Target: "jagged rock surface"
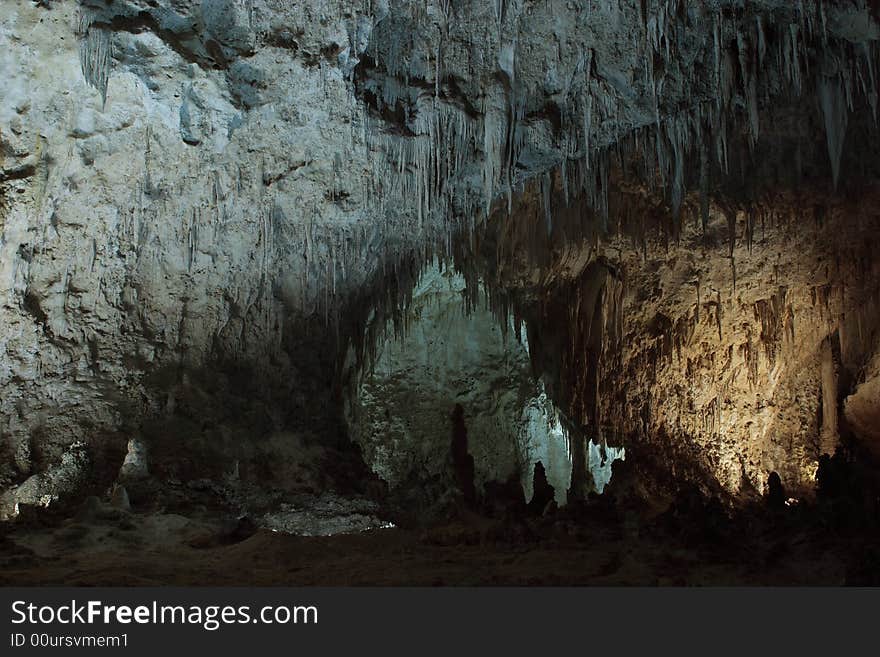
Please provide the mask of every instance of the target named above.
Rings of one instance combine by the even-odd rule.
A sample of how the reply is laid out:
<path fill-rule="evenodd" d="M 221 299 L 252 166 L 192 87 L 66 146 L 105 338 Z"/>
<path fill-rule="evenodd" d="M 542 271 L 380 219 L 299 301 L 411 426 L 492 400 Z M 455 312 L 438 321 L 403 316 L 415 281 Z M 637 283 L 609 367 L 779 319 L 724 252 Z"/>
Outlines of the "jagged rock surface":
<path fill-rule="evenodd" d="M 561 429 L 555 408 L 533 376 L 528 351 L 515 327 L 501 325 L 484 302 L 468 311 L 462 301 L 466 294 L 466 280 L 462 276 L 430 266 L 414 289 L 406 333 L 396 337 L 391 330 L 377 348 L 375 365 L 364 374 L 350 398 L 349 425 L 354 440 L 361 444 L 365 460 L 380 477 L 394 487 L 439 479 L 452 489 L 455 485 L 451 464 L 452 414 L 456 404 L 462 407 L 469 452 L 474 457 L 476 489 L 481 496 L 487 482 L 505 482 L 512 476 L 520 479 L 526 500 L 531 499 L 534 464 L 541 459 L 560 503 L 566 500 L 571 468 L 567 434 Z"/>
<path fill-rule="evenodd" d="M 159 474 L 220 477 L 243 459 L 242 477 L 255 477 L 263 461 L 249 463 L 241 445 L 287 430 L 331 445 L 344 433 L 336 375 L 353 362 L 362 369 L 381 331 L 364 333 L 370 313 L 398 313 L 426 261 L 454 255 L 456 233 L 468 235 L 501 197 L 509 210 L 525 186 L 543 184 L 543 194 L 565 200 L 540 206 L 544 225 L 551 233 L 569 199 L 581 198 L 582 219 L 605 235 L 622 213 L 608 192 L 623 179 L 619 163 L 633 163 L 662 206 L 662 218 L 639 224 L 640 208 L 630 203 L 624 233 L 645 244 L 645 224 L 672 238 L 679 237 L 690 190 L 697 190 L 703 226 L 711 225 L 709 198 L 755 199 L 761 191 L 744 172 L 769 173 L 763 183 L 784 186 L 819 172 L 835 185 L 877 173 L 866 126 L 876 113 L 878 61 L 876 7 L 864 2 L 622 0 L 570 2 L 459 0 L 288 3 L 281 0 L 90 0 L 44 3 L 10 0 L 0 23 L 0 155 L 0 344 L 0 415 L 4 446 L 0 484 L 12 493 L 35 472 L 50 472 L 78 440 L 88 443 L 95 471 L 116 474 L 131 437 L 148 443 Z M 779 284 L 764 272 L 772 257 L 758 249 L 751 264 L 730 232 L 731 260 L 713 254 L 695 270 L 670 266 L 674 295 L 689 296 L 693 279 L 720 292 L 727 319 L 758 313 L 777 332 Z M 717 343 L 701 298 L 692 317 L 676 306 L 668 318 L 689 322 L 689 340 L 706 334 L 692 358 L 740 348 L 742 326 L 732 325 Z M 689 424 L 679 438 L 696 451 L 727 426 L 722 422 Z M 739 281 L 761 281 L 742 301 L 713 273 L 737 262 Z M 781 312 L 807 313 L 805 278 L 786 293 Z M 633 274 L 634 285 L 612 291 L 629 300 L 654 293 L 650 274 Z M 642 404 L 646 429 L 667 426 L 677 410 Z M 741 464 L 712 455 L 713 470 L 729 489 Z M 771 361 L 752 356 L 763 382 L 775 381 Z M 805 126 L 821 125 L 820 147 L 796 134 Z M 787 105 L 796 121 L 767 120 L 776 105 Z M 708 419 L 709 388 L 698 388 L 696 405 Z M 788 400 L 794 413 L 813 413 L 811 401 Z M 630 323 L 617 338 L 638 341 L 643 333 Z M 757 479 L 758 462 L 749 456 L 746 475 Z M 750 218 L 745 241 L 751 249 L 755 227 Z M 832 272 L 815 284 L 838 284 Z M 283 460 L 283 443 L 267 451 Z M 804 469 L 800 456 L 789 464 L 797 473 Z M 595 404 L 619 403 L 612 394 Z"/>
<path fill-rule="evenodd" d="M 633 462 L 666 471 L 680 481 L 697 481 L 733 495 L 761 493 L 770 472 L 777 471 L 791 491 L 810 494 L 820 454 L 833 454 L 842 440 L 855 434 L 869 443 L 876 441 L 874 429 L 876 338 L 880 327 L 880 273 L 872 256 L 880 239 L 880 219 L 871 201 L 877 188 L 854 204 L 844 201 L 820 207 L 779 197 L 772 206 L 739 211 L 732 226 L 721 210 L 713 210 L 705 232 L 697 215 L 684 227 L 679 242 L 669 243 L 650 235 L 641 243 L 621 234 L 597 243 L 589 236 L 573 240 L 578 228 L 568 225 L 569 235 L 559 242 L 544 233 L 543 245 L 534 246 L 545 227 L 540 189 L 523 196 L 515 214 L 518 226 L 499 216 L 491 223 L 482 258 L 491 263 L 496 309 L 526 322 L 532 361 L 558 406 L 591 436 L 628 446 Z M 742 239 L 754 220 L 759 224 L 751 240 Z M 736 230 L 736 247 L 730 251 L 728 230 Z M 542 256 L 532 260 L 529 249 Z"/>

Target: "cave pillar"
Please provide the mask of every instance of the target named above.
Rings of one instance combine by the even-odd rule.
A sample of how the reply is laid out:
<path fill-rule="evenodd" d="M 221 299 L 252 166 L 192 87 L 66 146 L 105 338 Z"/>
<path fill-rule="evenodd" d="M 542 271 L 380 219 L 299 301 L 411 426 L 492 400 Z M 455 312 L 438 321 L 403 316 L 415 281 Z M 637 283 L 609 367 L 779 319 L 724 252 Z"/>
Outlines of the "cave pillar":
<path fill-rule="evenodd" d="M 838 333 L 834 333 L 823 340 L 820 352 L 820 399 L 822 423 L 820 429 L 819 453 L 833 455 L 839 442 L 839 415 L 838 410 L 840 359 L 840 346 Z"/>

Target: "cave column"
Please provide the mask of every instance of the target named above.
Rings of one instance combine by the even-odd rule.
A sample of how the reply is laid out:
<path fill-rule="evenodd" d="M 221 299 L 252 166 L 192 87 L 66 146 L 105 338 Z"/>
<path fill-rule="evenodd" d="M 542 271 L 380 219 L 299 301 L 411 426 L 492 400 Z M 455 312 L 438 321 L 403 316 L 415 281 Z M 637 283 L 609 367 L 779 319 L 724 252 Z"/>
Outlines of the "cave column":
<path fill-rule="evenodd" d="M 820 351 L 820 377 L 821 413 L 822 421 L 820 430 L 819 453 L 833 455 L 839 442 L 839 422 L 838 411 L 840 352 L 839 334 L 835 333 L 824 340 Z"/>

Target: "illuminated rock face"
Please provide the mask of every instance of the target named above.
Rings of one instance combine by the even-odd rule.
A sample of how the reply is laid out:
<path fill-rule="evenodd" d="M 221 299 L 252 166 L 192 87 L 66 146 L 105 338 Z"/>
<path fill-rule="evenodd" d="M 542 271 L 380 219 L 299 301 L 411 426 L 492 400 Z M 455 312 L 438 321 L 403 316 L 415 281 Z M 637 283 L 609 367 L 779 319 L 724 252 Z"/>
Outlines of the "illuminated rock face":
<path fill-rule="evenodd" d="M 462 276 L 433 266 L 426 269 L 413 292 L 404 333 L 395 336 L 392 325 L 376 350 L 374 366 L 362 376 L 350 399 L 348 418 L 352 437 L 361 445 L 365 459 L 374 472 L 394 488 L 439 478 L 455 486 L 451 460 L 452 412 L 457 403 L 463 407 L 469 452 L 474 459 L 477 490 L 481 491 L 488 482 L 504 483 L 511 477 L 519 478 L 526 502 L 532 500 L 535 465 L 541 462 L 560 506 L 568 501 L 572 470 L 571 441 L 585 440 L 548 397 L 543 381 L 533 375 L 524 328 L 508 324 L 507 331 L 492 312 L 482 291 L 477 306 L 466 306 L 467 284 Z M 611 480 L 613 462 L 625 458 L 625 448 L 589 443 L 580 457 L 589 475 L 579 496 L 602 491 Z"/>
<path fill-rule="evenodd" d="M 500 324 L 486 308 L 476 308 L 467 314 L 464 303 L 465 280 L 460 276 L 429 267 L 415 288 L 406 333 L 398 337 L 391 333 L 377 348 L 375 366 L 365 375 L 354 396 L 350 425 L 354 439 L 361 444 L 366 460 L 381 477 L 396 487 L 411 477 L 453 476 L 449 466 L 453 411 L 457 403 L 463 407 L 469 450 L 475 461 L 475 472 L 478 489 L 487 481 L 504 481 L 519 467 L 517 441 L 523 410 L 534 391 L 526 347 L 515 339 L 513 326 L 505 338 Z"/>
<path fill-rule="evenodd" d="M 508 254 L 494 283 L 499 308 L 502 298 L 526 322 L 532 356 L 555 402 L 589 433 L 632 448 L 634 467 L 663 472 L 680 481 L 691 480 L 736 496 L 763 491 L 769 472 L 777 471 L 791 491 L 812 491 L 819 455 L 834 452 L 843 438 L 854 437 L 876 442 L 874 366 L 880 314 L 880 271 L 873 254 L 880 245 L 880 217 L 874 208 L 872 189 L 857 203 L 828 201 L 818 222 L 813 204 L 781 197 L 770 204 L 737 212 L 735 225 L 714 209 L 705 232 L 698 220 L 686 222 L 676 242 L 650 239 L 635 247 L 624 235 L 596 243 L 590 236 L 554 244 L 552 235 L 544 237 L 547 256 L 538 261 L 528 250 L 544 220 L 539 198 L 524 196 L 514 215 L 526 218 L 518 230 L 508 230 L 498 217 L 500 253 Z M 757 222 L 751 240 L 745 240 L 749 221 Z M 730 230 L 735 231 L 735 244 L 730 248 Z"/>
<path fill-rule="evenodd" d="M 438 478 L 454 485 L 451 450 L 453 408 L 462 405 L 469 452 L 474 459 L 476 489 L 481 492 L 488 481 L 502 483 L 514 476 L 521 481 L 526 501 L 531 499 L 535 463 L 542 462 L 560 505 L 567 500 L 571 468 L 568 432 L 561 425 L 555 408 L 532 375 L 527 344 L 514 326 L 504 327 L 482 302 L 469 310 L 463 302 L 466 292 L 466 280 L 450 271 L 441 272 L 435 265 L 426 270 L 413 292 L 405 333 L 394 336 L 392 325 L 376 350 L 375 364 L 363 377 L 353 392 L 349 409 L 349 427 L 353 438 L 361 445 L 367 464 L 393 488 Z"/>
<path fill-rule="evenodd" d="M 336 444 L 345 433 L 337 374 L 363 368 L 377 340 L 363 332 L 372 314 L 398 316 L 424 264 L 439 255 L 476 270 L 476 258 L 460 258 L 485 213 L 512 210 L 506 229 L 533 231 L 528 249 L 539 250 L 540 234 L 589 224 L 602 236 L 593 252 L 577 242 L 545 251 L 544 272 L 528 285 L 521 313 L 544 338 L 536 342 L 551 397 L 587 426 L 610 424 L 630 441 L 638 438 L 668 471 L 691 469 L 737 492 L 743 478 L 756 487 L 769 466 L 784 471 L 786 482 L 808 480 L 813 436 L 830 449 L 844 417 L 864 434 L 872 406 L 870 387 L 859 390 L 844 414 L 826 400 L 851 393 L 872 348 L 874 260 L 866 255 L 873 220 L 867 203 L 860 212 L 827 201 L 831 187 L 861 193 L 878 176 L 870 120 L 877 107 L 878 26 L 866 5 L 851 3 L 685 1 L 531 2 L 482 0 L 348 3 L 269 0 L 90 0 L 43 3 L 9 0 L 0 20 L 0 339 L 0 487 L 9 491 L 60 466 L 73 445 L 86 444 L 98 483 L 114 479 L 132 439 L 144 442 L 156 475 L 220 477 L 241 459 L 243 479 L 296 459 L 301 450 L 269 438 L 291 432 L 307 443 Z M 787 228 L 769 219 L 766 238 L 749 207 L 789 220 Z M 550 346 L 558 317 L 577 324 Z M 734 249 L 703 244 L 697 224 Z M 564 281 L 578 281 L 579 292 L 559 300 Z M 554 266 L 556 248 L 569 248 L 563 272 Z M 768 191 L 811 198 L 806 204 L 768 196 Z M 642 197 L 640 202 L 619 203 L 615 188 Z M 553 304 L 553 315 L 529 315 L 539 302 Z M 720 338 L 710 295 L 720 293 Z M 574 458 L 587 462 L 580 440 Z"/>

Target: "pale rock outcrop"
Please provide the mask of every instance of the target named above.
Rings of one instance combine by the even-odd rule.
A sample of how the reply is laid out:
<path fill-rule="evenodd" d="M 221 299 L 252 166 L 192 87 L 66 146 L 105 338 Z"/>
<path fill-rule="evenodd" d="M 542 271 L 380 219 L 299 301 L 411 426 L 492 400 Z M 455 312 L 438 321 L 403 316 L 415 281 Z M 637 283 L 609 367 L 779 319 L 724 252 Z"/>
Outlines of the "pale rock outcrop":
<path fill-rule="evenodd" d="M 469 452 L 474 459 L 476 488 L 480 494 L 487 482 L 506 482 L 512 475 L 520 478 L 526 500 L 531 499 L 533 470 L 538 460 L 543 463 L 560 505 L 567 500 L 571 469 L 568 431 L 561 425 L 557 410 L 533 375 L 523 328 L 500 324 L 483 298 L 468 310 L 463 301 L 467 295 L 465 278 L 435 265 L 426 269 L 416 286 L 404 320 L 406 327 L 404 335 L 395 335 L 393 323 L 387 327 L 387 334 L 377 347 L 374 364 L 357 382 L 348 403 L 349 428 L 373 471 L 393 487 L 440 477 L 454 482 L 451 463 L 452 415 L 456 404 L 463 409 Z"/>

